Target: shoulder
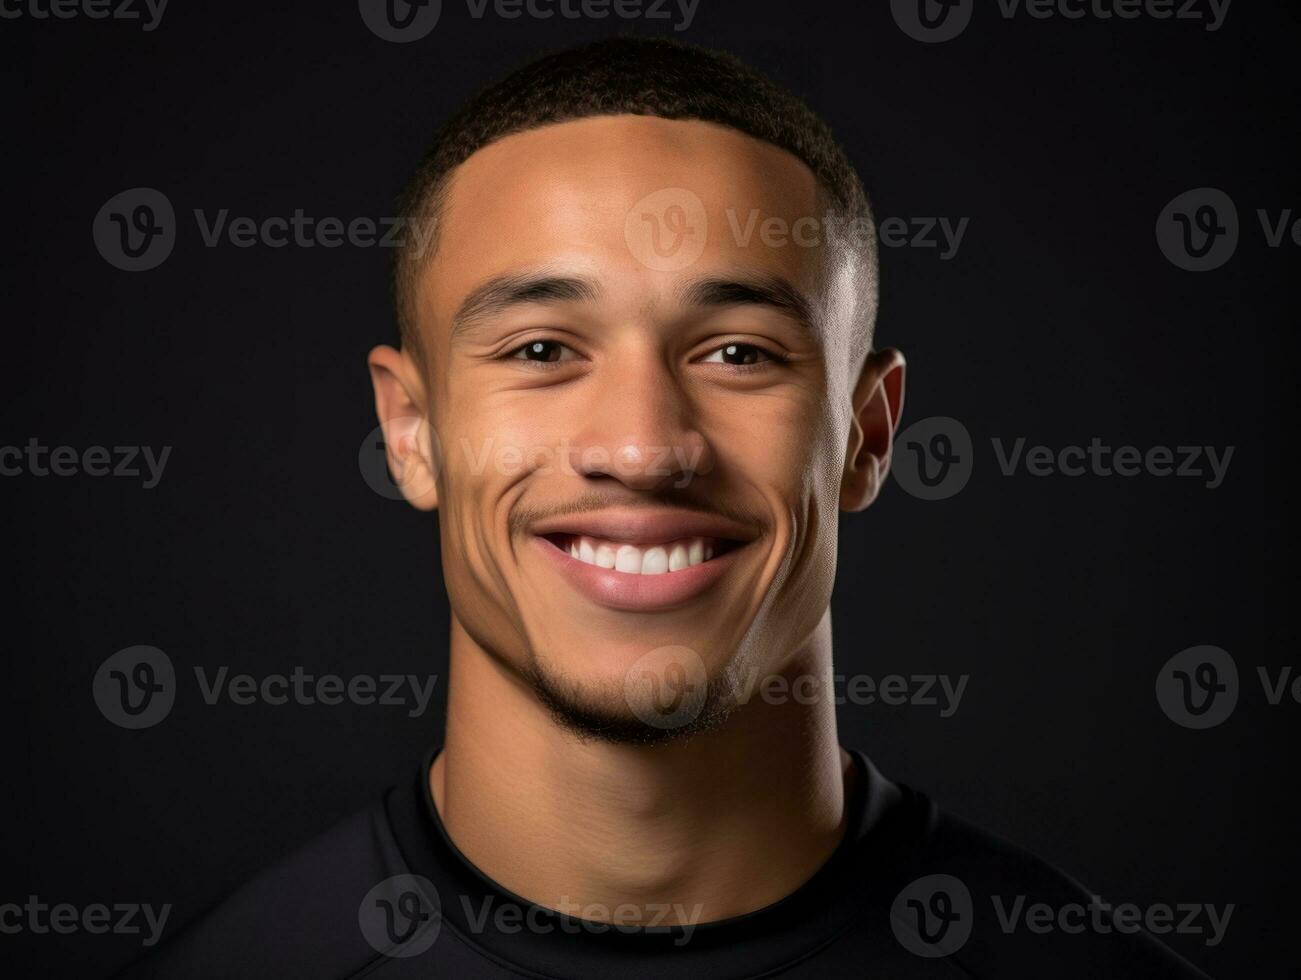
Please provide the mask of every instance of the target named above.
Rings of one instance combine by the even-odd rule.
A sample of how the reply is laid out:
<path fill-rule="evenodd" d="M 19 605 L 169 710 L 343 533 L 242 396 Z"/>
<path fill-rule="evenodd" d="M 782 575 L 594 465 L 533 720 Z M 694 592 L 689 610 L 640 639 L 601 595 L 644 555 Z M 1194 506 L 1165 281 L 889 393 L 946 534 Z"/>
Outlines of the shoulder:
<path fill-rule="evenodd" d="M 403 871 L 381 802 L 348 818 L 255 876 L 148 956 L 118 975 L 125 980 L 145 980 L 156 977 L 312 976 L 339 975 L 341 966 L 350 965 L 343 976 L 362 969 L 378 955 L 358 929 L 358 909 L 367 892 L 386 877 Z"/>
<path fill-rule="evenodd" d="M 1168 949 L 1152 934 L 1171 932 L 1181 919 L 1170 906 L 1141 907 L 1120 896 L 1103 896 L 1060 869 L 1019 846 L 938 809 L 926 797 L 905 789 L 917 821 L 917 846 L 890 899 L 891 926 L 899 941 L 920 955 L 946 956 L 954 966 L 974 977 L 1045 974 L 1061 977 L 1206 978 L 1204 974 Z M 1203 927 L 1213 923 L 1214 911 L 1203 909 Z"/>

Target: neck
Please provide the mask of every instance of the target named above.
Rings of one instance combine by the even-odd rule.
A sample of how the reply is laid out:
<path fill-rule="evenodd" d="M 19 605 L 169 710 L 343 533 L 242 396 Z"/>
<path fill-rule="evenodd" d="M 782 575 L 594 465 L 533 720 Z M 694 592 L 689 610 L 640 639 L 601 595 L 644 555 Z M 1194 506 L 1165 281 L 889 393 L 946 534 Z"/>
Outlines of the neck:
<path fill-rule="evenodd" d="M 845 784 L 850 761 L 837 742 L 832 692 L 830 614 L 779 672 L 800 697 L 763 698 L 759 689 L 717 729 L 678 743 L 627 745 L 580 738 L 558 725 L 519 676 L 489 656 L 453 621 L 446 740 L 430 774 L 433 798 L 450 838 L 477 868 L 505 888 L 534 903 L 580 917 L 647 925 L 692 924 L 737 916 L 777 902 L 810 878 L 833 852 L 845 832 Z"/>

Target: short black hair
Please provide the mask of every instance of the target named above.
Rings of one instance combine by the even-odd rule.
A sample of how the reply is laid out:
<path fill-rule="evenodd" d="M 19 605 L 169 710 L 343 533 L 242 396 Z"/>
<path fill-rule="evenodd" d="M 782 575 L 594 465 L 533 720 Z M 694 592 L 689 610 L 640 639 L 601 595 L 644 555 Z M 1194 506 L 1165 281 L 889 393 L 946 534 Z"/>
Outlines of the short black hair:
<path fill-rule="evenodd" d="M 482 91 L 441 127 L 400 200 L 400 215 L 405 225 L 435 228 L 450 173 L 480 148 L 504 137 L 550 124 L 596 116 L 630 114 L 722 124 L 786 150 L 810 167 L 821 190 L 842 219 L 863 221 L 870 230 L 863 243 L 868 270 L 869 310 L 874 312 L 877 283 L 877 246 L 871 208 L 858 175 L 824 121 L 799 98 L 731 55 L 666 38 L 614 37 L 546 55 L 519 68 Z M 392 279 L 394 304 L 403 343 L 420 349 L 413 300 L 425 256 L 418 254 L 409 241 L 396 251 Z M 872 323 L 863 328 L 870 346 Z"/>

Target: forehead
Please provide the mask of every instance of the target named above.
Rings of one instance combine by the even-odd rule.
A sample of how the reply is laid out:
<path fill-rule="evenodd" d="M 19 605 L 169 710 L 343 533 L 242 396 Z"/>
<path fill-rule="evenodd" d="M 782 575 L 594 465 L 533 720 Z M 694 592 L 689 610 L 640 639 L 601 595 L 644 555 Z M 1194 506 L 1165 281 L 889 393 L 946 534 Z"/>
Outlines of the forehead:
<path fill-rule="evenodd" d="M 436 257 L 422 271 L 419 289 L 424 333 L 431 319 L 444 330 L 457 304 L 479 284 L 494 277 L 547 270 L 593 278 L 612 299 L 644 303 L 669 294 L 685 279 L 747 272 L 779 276 L 808 291 L 814 287 L 822 248 L 809 245 L 810 219 L 822 220 L 816 179 L 807 166 L 787 151 L 729 128 L 700 121 L 621 115 L 589 118 L 542 127 L 506 137 L 476 152 L 453 173 L 443 202 Z M 798 245 L 789 232 L 803 218 L 806 233 Z"/>

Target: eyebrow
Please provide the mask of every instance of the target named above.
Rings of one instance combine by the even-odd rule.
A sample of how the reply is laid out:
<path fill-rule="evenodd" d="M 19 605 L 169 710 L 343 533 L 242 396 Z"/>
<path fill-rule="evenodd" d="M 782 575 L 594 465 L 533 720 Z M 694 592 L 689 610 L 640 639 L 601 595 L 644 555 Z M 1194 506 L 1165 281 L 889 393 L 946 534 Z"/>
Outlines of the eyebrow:
<path fill-rule="evenodd" d="M 686 286 L 682 292 L 682 300 L 689 306 L 723 306 L 756 305 L 769 307 L 787 316 L 812 333 L 818 332 L 810 301 L 799 289 L 781 276 L 767 274 L 743 278 L 709 278 L 696 281 Z"/>
<path fill-rule="evenodd" d="M 507 275 L 490 279 L 474 289 L 461 304 L 452 320 L 452 337 L 479 322 L 517 305 L 596 301 L 601 295 L 601 288 L 589 279 L 543 274 Z M 679 293 L 682 302 L 689 307 L 719 307 L 755 305 L 771 308 L 785 315 L 813 334 L 817 332 L 811 304 L 805 295 L 786 279 L 777 275 L 764 274 L 744 277 L 711 277 L 688 283 Z"/>
<path fill-rule="evenodd" d="M 452 320 L 452 336 L 468 328 L 478 321 L 502 312 L 510 307 L 525 304 L 593 301 L 600 296 L 600 288 L 589 280 L 544 274 L 531 275 L 510 275 L 490 279 L 473 290 L 461 304 Z"/>

